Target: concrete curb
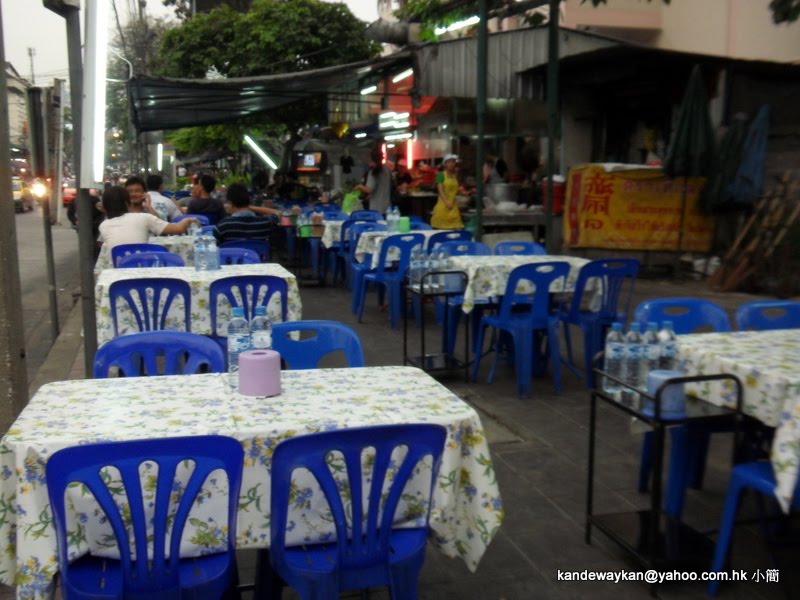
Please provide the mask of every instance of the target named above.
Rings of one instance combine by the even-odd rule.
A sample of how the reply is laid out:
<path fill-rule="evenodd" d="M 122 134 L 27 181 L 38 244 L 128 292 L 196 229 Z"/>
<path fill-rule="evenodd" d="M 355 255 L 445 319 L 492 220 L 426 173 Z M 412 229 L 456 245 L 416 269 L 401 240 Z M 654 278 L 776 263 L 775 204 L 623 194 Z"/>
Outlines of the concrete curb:
<path fill-rule="evenodd" d="M 75 377 L 71 375 L 76 358 L 83 358 L 77 356 L 83 343 L 82 328 L 82 316 L 81 305 L 80 301 L 75 304 L 65 322 L 58 337 L 50 349 L 44 362 L 29 385 L 29 398 L 33 396 L 40 387 L 50 382 L 67 380 Z"/>

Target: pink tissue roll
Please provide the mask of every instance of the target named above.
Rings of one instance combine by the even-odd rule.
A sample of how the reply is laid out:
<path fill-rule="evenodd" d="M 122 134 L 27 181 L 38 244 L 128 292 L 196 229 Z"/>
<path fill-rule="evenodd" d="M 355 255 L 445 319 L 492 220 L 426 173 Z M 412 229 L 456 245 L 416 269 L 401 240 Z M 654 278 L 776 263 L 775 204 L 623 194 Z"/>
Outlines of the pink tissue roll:
<path fill-rule="evenodd" d="M 281 362 L 279 353 L 272 350 L 251 350 L 239 354 L 239 394 L 251 396 L 275 396 L 281 394 L 281 380 L 280 376 Z"/>

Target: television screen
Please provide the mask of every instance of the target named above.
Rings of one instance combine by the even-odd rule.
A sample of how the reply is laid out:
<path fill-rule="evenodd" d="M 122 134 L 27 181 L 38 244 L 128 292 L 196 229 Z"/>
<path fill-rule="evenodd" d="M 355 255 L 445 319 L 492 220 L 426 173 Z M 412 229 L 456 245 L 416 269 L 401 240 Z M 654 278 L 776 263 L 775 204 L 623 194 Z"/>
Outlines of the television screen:
<path fill-rule="evenodd" d="M 299 172 L 319 172 L 324 170 L 325 168 L 326 157 L 325 152 L 318 151 L 314 152 L 295 152 L 295 169 Z"/>

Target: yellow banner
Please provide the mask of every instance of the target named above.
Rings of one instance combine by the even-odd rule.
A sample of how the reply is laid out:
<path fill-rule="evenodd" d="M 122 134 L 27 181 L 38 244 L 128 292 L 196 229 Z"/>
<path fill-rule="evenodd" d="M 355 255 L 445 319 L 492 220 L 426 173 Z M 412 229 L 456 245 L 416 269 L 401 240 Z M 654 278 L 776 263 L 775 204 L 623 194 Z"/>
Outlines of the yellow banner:
<path fill-rule="evenodd" d="M 698 209 L 697 200 L 704 178 L 666 178 L 660 169 L 635 169 L 607 172 L 602 165 L 591 164 L 570 169 L 567 184 L 564 230 L 564 240 L 567 246 L 635 250 L 676 250 L 706 252 L 710 248 L 713 231 L 713 219 Z M 682 242 L 679 249 L 680 214 L 682 205 L 684 209 Z"/>

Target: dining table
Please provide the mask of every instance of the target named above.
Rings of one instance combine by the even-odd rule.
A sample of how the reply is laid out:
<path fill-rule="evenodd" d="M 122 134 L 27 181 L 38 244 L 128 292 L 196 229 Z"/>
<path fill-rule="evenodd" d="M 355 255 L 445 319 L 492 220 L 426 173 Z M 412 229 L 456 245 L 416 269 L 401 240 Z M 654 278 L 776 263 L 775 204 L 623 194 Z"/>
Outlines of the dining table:
<path fill-rule="evenodd" d="M 777 482 L 775 495 L 784 510 L 788 512 L 800 473 L 800 329 L 691 334 L 677 336 L 678 342 L 677 358 L 680 370 L 688 376 L 726 373 L 736 375 L 743 384 L 743 413 L 775 429 L 770 458 Z M 706 382 L 700 384 L 687 384 L 686 392 L 715 405 L 736 408 L 736 392 L 732 381 Z"/>
<path fill-rule="evenodd" d="M 371 257 L 371 268 L 377 268 L 379 261 L 380 251 L 385 239 L 391 235 L 404 235 L 400 232 L 378 231 L 365 231 L 359 236 L 355 252 L 355 259 L 362 263 L 366 260 L 368 256 Z M 425 237 L 424 249 L 427 249 L 429 239 L 434 235 L 449 230 L 418 230 L 406 232 L 412 234 L 421 234 Z M 397 260 L 399 256 L 397 249 L 392 249 L 388 254 L 387 259 L 389 261 Z"/>
<path fill-rule="evenodd" d="M 0 582 L 16 586 L 17 599 L 47 598 L 58 570 L 55 535 L 47 492 L 46 465 L 49 456 L 63 448 L 100 442 L 214 434 L 230 436 L 241 442 L 245 455 L 237 518 L 236 544 L 238 548 L 266 548 L 270 542 L 270 470 L 274 448 L 284 439 L 316 432 L 380 424 L 429 423 L 445 426 L 448 434 L 430 505 L 430 544 L 449 557 L 460 557 L 473 572 L 504 519 L 504 511 L 485 431 L 478 413 L 462 399 L 421 370 L 411 367 L 392 366 L 359 368 L 281 371 L 281 394 L 271 397 L 243 396 L 230 387 L 226 373 L 59 381 L 42 386 L 0 441 Z M 213 479 L 206 481 L 189 518 L 181 555 L 200 554 L 225 545 L 226 533 L 218 524 L 225 519 L 227 483 Z M 287 544 L 303 544 L 328 539 L 333 531 L 328 505 L 314 479 L 296 474 L 294 523 Z M 114 544 L 107 536 L 110 530 L 102 513 L 87 507 L 92 500 L 74 492 L 69 501 L 70 554 L 113 556 Z M 418 526 L 425 514 L 431 482 L 431 464 L 419 463 L 395 517 L 395 526 Z"/>
<path fill-rule="evenodd" d="M 191 235 L 167 235 L 163 236 L 150 236 L 147 243 L 160 245 L 165 247 L 168 251 L 181 256 L 187 266 L 193 266 L 194 262 L 194 237 Z M 96 277 L 105 269 L 114 268 L 110 250 L 106 244 L 103 244 L 95 264 L 94 272 Z"/>
<path fill-rule="evenodd" d="M 210 313 L 210 287 L 213 282 L 224 277 L 251 275 L 271 275 L 286 280 L 288 289 L 287 308 L 287 321 L 301 320 L 302 306 L 297 279 L 295 275 L 277 263 L 262 263 L 258 264 L 222 265 L 219 269 L 199 271 L 192 267 L 165 267 L 106 269 L 96 278 L 95 299 L 98 345 L 115 338 L 109 290 L 112 283 L 123 280 L 145 278 L 173 278 L 188 282 L 191 289 L 191 321 L 189 331 L 205 335 L 224 335 L 231 304 L 223 297 L 219 298 L 218 309 L 218 331 L 212 331 Z M 117 307 L 118 335 L 139 331 L 135 318 L 126 302 L 118 300 Z M 168 329 L 187 330 L 184 320 L 184 309 L 182 297 L 178 296 L 172 304 L 166 321 Z M 283 320 L 279 301 L 276 296 L 268 305 L 268 315 L 271 320 L 279 322 Z"/>
<path fill-rule="evenodd" d="M 549 291 L 553 293 L 569 292 L 574 291 L 576 281 L 581 268 L 590 261 L 579 257 L 563 255 L 508 255 L 474 256 L 454 256 L 449 259 L 450 265 L 449 270 L 464 272 L 467 276 L 466 287 L 464 291 L 462 309 L 467 314 L 473 310 L 477 299 L 492 298 L 504 295 L 509 275 L 513 269 L 523 264 L 559 261 L 568 263 L 569 269 L 566 281 L 558 280 L 553 283 Z M 587 285 L 587 289 L 600 289 L 591 280 Z M 525 288 L 524 282 L 518 292 L 529 293 L 533 290 Z"/>

